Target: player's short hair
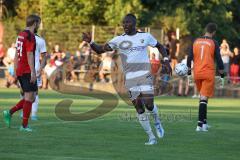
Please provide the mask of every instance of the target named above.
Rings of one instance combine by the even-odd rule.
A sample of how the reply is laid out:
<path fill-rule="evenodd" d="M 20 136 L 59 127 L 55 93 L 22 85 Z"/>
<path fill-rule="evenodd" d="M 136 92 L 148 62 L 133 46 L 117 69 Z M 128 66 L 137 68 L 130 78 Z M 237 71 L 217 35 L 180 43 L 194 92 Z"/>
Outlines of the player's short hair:
<path fill-rule="evenodd" d="M 137 19 L 135 15 L 131 13 L 129 13 L 124 17 L 129 17 L 133 19 L 136 25 Z"/>
<path fill-rule="evenodd" d="M 41 21 L 41 18 L 39 16 L 35 15 L 29 15 L 26 20 L 26 26 L 29 27 L 33 25 L 33 24 L 37 22 L 37 23 Z"/>
<path fill-rule="evenodd" d="M 210 33 L 214 33 L 217 29 L 217 24 L 213 23 L 208 23 L 206 26 L 205 31 L 206 29 L 206 32 Z"/>
<path fill-rule="evenodd" d="M 137 20 L 136 16 L 134 14 L 130 13 L 129 13 L 124 17 L 130 17 L 136 20 Z"/>

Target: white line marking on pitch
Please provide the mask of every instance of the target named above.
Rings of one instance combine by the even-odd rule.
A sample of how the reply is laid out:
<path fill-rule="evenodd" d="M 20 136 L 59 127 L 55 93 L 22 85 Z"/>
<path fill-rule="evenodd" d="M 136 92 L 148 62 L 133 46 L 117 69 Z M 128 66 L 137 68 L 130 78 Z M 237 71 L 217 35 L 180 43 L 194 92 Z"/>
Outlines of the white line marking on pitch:
<path fill-rule="evenodd" d="M 52 158 L 56 159 L 54 158 L 61 159 L 69 159 L 84 160 L 103 160 L 103 159 L 96 158 L 92 157 L 94 158 L 86 157 L 87 158 L 79 157 L 72 157 L 66 156 L 68 157 L 64 156 L 55 156 L 41 155 L 34 155 L 24 154 L 20 153 L 22 154 L 18 153 L 11 153 L 11 155 L 16 155 L 17 157 L 21 156 L 21 157 L 25 156 L 30 157 L 28 156 L 34 157 L 38 157 L 45 158 L 50 159 L 48 158 Z M 105 158 L 104 158 L 104 160 L 107 160 Z M 7 154 L 6 152 L 5 154 Z"/>

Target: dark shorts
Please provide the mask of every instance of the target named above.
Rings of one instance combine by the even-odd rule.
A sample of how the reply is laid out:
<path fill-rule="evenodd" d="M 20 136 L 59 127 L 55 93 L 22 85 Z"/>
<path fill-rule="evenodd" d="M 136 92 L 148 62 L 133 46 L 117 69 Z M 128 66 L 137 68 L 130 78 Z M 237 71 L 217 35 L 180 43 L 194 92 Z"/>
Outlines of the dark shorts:
<path fill-rule="evenodd" d="M 21 75 L 23 76 L 18 76 L 18 80 L 22 89 L 23 92 L 36 92 L 38 90 L 37 81 L 34 83 L 30 83 L 31 75 L 30 73 L 26 73 L 26 74 Z"/>

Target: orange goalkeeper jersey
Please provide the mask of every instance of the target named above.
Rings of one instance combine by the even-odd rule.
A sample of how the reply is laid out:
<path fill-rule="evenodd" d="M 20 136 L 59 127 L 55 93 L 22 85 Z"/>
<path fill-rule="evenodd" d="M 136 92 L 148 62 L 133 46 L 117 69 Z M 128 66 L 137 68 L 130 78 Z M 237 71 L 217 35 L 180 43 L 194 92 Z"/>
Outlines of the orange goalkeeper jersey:
<path fill-rule="evenodd" d="M 191 66 L 191 60 L 193 60 L 194 77 L 195 79 L 199 79 L 214 78 L 215 74 L 215 61 L 216 59 L 217 63 L 219 69 L 223 69 L 223 63 L 221 58 L 219 46 L 216 41 L 209 37 L 205 36 L 201 37 L 200 37 L 195 40 L 192 47 L 192 50 L 188 58 L 188 67 Z"/>

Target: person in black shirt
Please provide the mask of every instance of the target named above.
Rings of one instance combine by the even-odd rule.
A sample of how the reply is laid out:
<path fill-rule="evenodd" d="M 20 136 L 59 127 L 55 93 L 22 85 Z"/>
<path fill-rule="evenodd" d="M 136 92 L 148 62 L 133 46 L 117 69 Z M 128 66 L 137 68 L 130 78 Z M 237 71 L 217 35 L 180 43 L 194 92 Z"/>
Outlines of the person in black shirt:
<path fill-rule="evenodd" d="M 180 47 L 180 43 L 178 39 L 176 39 L 176 37 L 175 33 L 172 33 L 171 37 L 170 46 L 170 51 L 169 49 L 170 53 L 171 62 L 171 66 L 174 70 L 176 64 L 178 63 L 177 61 L 179 53 Z"/>

